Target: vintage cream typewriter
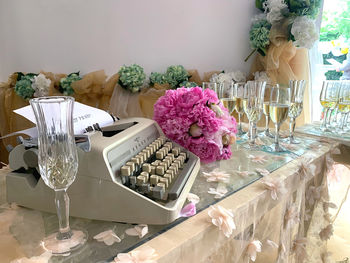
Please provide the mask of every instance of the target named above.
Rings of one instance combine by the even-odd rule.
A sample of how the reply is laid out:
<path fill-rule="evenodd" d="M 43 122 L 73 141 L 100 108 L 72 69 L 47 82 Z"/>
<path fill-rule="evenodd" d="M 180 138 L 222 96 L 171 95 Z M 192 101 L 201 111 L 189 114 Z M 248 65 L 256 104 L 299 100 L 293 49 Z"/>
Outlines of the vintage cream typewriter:
<path fill-rule="evenodd" d="M 198 157 L 165 137 L 159 127 L 154 121 L 143 118 L 131 118 L 117 121 L 112 125 L 100 129 L 97 124 L 82 136 L 75 138 L 78 146 L 79 167 L 76 179 L 68 190 L 70 201 L 70 215 L 78 217 L 101 220 L 133 223 L 156 224 L 166 224 L 176 220 L 199 170 L 200 162 Z M 9 162 L 12 172 L 8 173 L 6 178 L 7 190 L 7 198 L 9 202 L 14 202 L 22 206 L 49 212 L 55 212 L 54 199 L 54 191 L 45 185 L 38 172 L 37 161 L 37 146 L 34 140 L 23 140 L 21 144 L 10 151 Z"/>

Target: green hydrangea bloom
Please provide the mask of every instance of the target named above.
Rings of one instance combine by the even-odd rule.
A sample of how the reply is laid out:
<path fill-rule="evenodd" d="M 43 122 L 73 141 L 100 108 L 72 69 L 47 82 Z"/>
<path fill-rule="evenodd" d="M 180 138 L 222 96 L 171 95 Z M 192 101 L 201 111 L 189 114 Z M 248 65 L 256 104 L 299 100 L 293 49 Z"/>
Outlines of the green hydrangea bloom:
<path fill-rule="evenodd" d="M 161 85 L 167 83 L 168 83 L 167 75 L 165 74 L 154 72 L 152 72 L 149 79 L 150 79 L 150 85 L 153 85 L 157 83 Z"/>
<path fill-rule="evenodd" d="M 120 76 L 119 78 L 119 82 L 118 83 L 124 88 L 129 90 L 134 93 L 139 91 L 144 82 L 146 78 L 146 74 L 144 73 L 144 69 L 140 66 L 136 64 L 134 64 L 130 66 L 122 66 L 118 72 Z"/>
<path fill-rule="evenodd" d="M 307 0 L 309 1 L 301 0 L 285 0 L 286 3 L 291 14 L 295 16 L 307 16 L 314 19 L 318 15 L 321 3 L 321 0 Z"/>
<path fill-rule="evenodd" d="M 187 70 L 181 65 L 174 65 L 168 67 L 166 73 L 165 72 L 168 82 L 173 89 L 176 89 L 179 85 L 181 83 L 185 81 L 188 81 L 188 77 L 189 78 Z"/>
<path fill-rule="evenodd" d="M 265 52 L 266 54 L 265 48 L 270 44 L 269 35 L 271 27 L 271 24 L 266 20 L 260 20 L 253 24 L 250 30 L 250 43 L 252 47 L 252 48 L 256 49 L 265 56 Z"/>
<path fill-rule="evenodd" d="M 32 83 L 33 75 L 32 77 L 28 76 L 22 76 L 20 80 L 17 81 L 15 86 L 14 90 L 18 96 L 22 97 L 24 99 L 30 99 L 32 98 L 35 91 L 32 87 Z"/>
<path fill-rule="evenodd" d="M 197 87 L 198 85 L 198 84 L 194 82 L 185 81 L 181 83 L 180 82 L 179 87 L 186 87 L 188 88 L 193 87 Z"/>
<path fill-rule="evenodd" d="M 75 73 L 72 73 L 70 74 L 66 77 L 61 79 L 60 82 L 60 92 L 64 94 L 65 95 L 70 96 L 74 94 L 74 91 L 71 85 L 73 82 L 83 79 L 79 76 L 79 72 Z"/>

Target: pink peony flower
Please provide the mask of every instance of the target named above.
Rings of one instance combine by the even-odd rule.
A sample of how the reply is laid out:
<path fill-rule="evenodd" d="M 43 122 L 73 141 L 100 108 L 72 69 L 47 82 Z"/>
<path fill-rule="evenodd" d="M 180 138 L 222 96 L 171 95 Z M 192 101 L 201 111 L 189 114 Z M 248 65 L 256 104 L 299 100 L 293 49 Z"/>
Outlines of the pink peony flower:
<path fill-rule="evenodd" d="M 211 162 L 217 160 L 230 158 L 232 153 L 229 145 L 235 141 L 235 135 L 237 132 L 237 124 L 235 119 L 231 117 L 227 109 L 220 103 L 214 91 L 208 89 L 203 90 L 198 86 L 193 88 L 180 88 L 176 90 L 168 90 L 165 95 L 158 99 L 154 106 L 154 119 L 159 125 L 167 137 L 188 149 L 201 158 L 202 162 Z"/>

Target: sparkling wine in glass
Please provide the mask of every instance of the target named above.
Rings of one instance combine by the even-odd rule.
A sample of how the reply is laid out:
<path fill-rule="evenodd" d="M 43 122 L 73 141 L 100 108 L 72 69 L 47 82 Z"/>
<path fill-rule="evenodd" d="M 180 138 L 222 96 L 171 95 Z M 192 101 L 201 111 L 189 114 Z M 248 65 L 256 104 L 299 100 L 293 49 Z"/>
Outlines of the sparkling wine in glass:
<path fill-rule="evenodd" d="M 257 122 L 260 120 L 263 109 L 263 105 L 265 88 L 266 82 L 264 81 L 248 81 L 246 84 L 245 93 L 243 103 L 243 107 L 249 121 L 249 143 L 247 148 L 251 150 L 257 150 L 260 148 L 256 145 L 255 141 L 257 129 Z"/>
<path fill-rule="evenodd" d="M 239 83 L 235 83 L 234 86 L 234 96 L 236 100 L 235 109 L 238 115 L 238 130 L 237 135 L 240 136 L 244 135 L 246 132 L 243 131 L 241 121 L 242 116 L 244 112 L 243 104 L 244 98 L 244 96 L 245 82 L 241 82 Z"/>
<path fill-rule="evenodd" d="M 75 180 L 78 168 L 78 160 L 76 147 L 74 137 L 72 121 L 74 98 L 62 96 L 43 97 L 31 99 L 30 103 L 34 112 L 38 130 L 38 164 L 41 177 L 47 186 L 55 191 L 55 202 L 59 224 L 59 232 L 50 235 L 43 240 L 43 247 L 54 255 L 66 255 L 79 248 L 87 241 L 87 234 L 79 230 L 71 230 L 69 224 L 69 198 L 66 192 L 68 188 Z"/>
<path fill-rule="evenodd" d="M 338 102 L 339 90 L 339 86 L 336 81 L 323 81 L 322 89 L 320 95 L 320 103 L 321 105 L 324 109 L 324 116 L 322 124 L 320 128 L 323 132 L 324 131 L 330 132 L 331 130 L 327 127 L 327 123 L 328 123 L 331 116 L 330 115 L 330 111 L 331 111 L 336 108 Z"/>
<path fill-rule="evenodd" d="M 270 132 L 269 126 L 270 120 L 269 110 L 270 98 L 270 94 L 271 88 L 274 86 L 271 84 L 267 83 L 265 87 L 264 101 L 263 104 L 263 113 L 265 116 L 265 129 L 263 133 L 265 136 L 272 138 L 274 137 Z"/>
<path fill-rule="evenodd" d="M 294 138 L 294 133 L 296 121 L 295 122 L 296 119 L 301 113 L 303 109 L 303 100 L 305 88 L 305 80 L 291 80 L 289 81 L 289 85 L 291 96 L 290 107 L 289 111 L 288 116 L 290 119 L 290 128 L 289 143 L 292 144 L 298 144 L 301 143 Z"/>
<path fill-rule="evenodd" d="M 236 99 L 234 96 L 234 83 L 232 82 L 224 82 L 220 84 L 219 90 L 220 90 L 219 94 L 219 98 L 221 101 L 224 107 L 228 109 L 229 113 L 232 114 L 235 108 L 236 103 Z"/>
<path fill-rule="evenodd" d="M 270 98 L 269 111 L 270 117 L 272 121 L 275 125 L 275 143 L 269 148 L 274 152 L 280 152 L 287 151 L 279 145 L 279 132 L 281 124 L 287 119 L 290 105 L 290 89 L 286 87 L 282 87 L 277 85 L 272 88 L 271 87 Z"/>
<path fill-rule="evenodd" d="M 343 81 L 339 93 L 338 107 L 338 111 L 341 113 L 341 117 L 339 131 L 341 133 L 345 133 L 347 132 L 345 128 L 346 126 L 347 117 L 350 111 L 350 81 Z"/>

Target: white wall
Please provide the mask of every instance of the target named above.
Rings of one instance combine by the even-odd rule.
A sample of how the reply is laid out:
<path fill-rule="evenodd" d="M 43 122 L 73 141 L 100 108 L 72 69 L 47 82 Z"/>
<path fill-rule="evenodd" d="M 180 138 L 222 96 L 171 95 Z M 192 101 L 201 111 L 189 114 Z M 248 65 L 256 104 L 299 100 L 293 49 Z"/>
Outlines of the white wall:
<path fill-rule="evenodd" d="M 201 73 L 212 70 L 242 70 L 248 73 L 250 64 L 243 61 L 250 52 L 248 37 L 251 17 L 255 11 L 254 0 L 29 0 L 0 0 L 0 81 L 6 80 L 9 74 L 15 71 L 36 72 L 43 70 L 58 73 L 67 73 L 80 70 L 82 74 L 104 68 L 109 76 L 117 71 L 121 65 L 135 63 L 144 67 L 147 73 L 154 71 L 164 71 L 168 65 L 181 64 L 188 69 L 198 69 Z"/>

